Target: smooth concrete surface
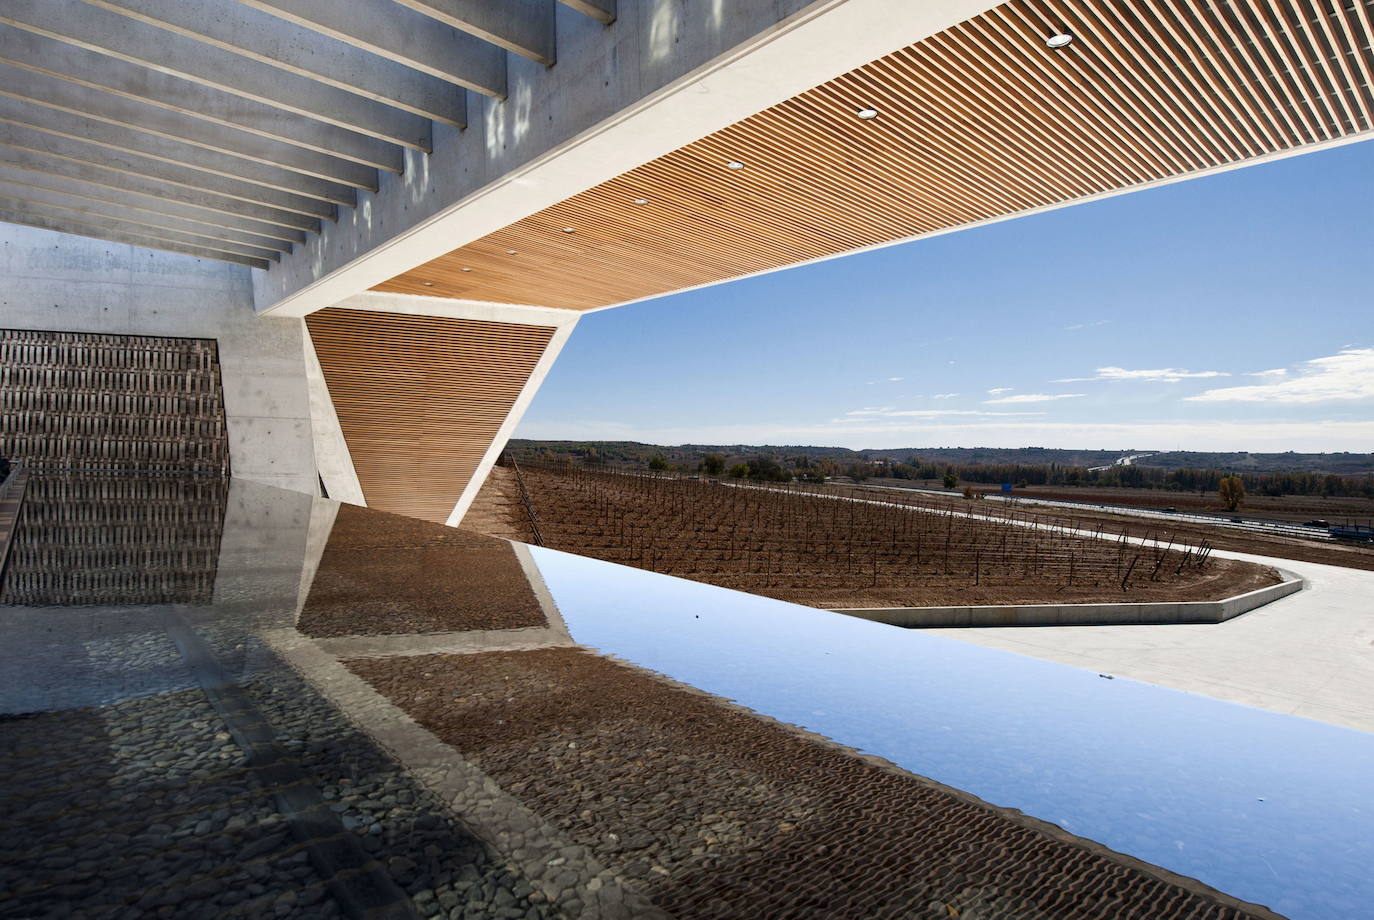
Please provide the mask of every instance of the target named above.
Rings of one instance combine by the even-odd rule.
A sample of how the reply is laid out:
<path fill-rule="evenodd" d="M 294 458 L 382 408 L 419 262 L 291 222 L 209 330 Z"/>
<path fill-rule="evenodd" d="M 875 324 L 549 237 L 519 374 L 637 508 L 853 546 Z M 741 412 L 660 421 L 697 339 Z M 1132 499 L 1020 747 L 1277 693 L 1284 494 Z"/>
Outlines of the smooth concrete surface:
<path fill-rule="evenodd" d="M 366 507 L 366 500 L 334 405 L 308 328 L 302 333 L 316 466 L 328 497 L 340 501 Z"/>
<path fill-rule="evenodd" d="M 258 316 L 254 313 L 249 268 L 0 222 L 0 326 L 7 328 L 135 335 L 165 335 L 215 339 L 218 343 L 232 471 L 235 477 L 312 494 L 318 494 L 304 353 L 303 321 Z"/>
<path fill-rule="evenodd" d="M 1156 624 L 1217 624 L 1299 591 L 1304 586 L 1301 578 L 1285 573 L 1281 583 L 1217 601 L 1128 603 L 1096 603 L 1049 605 L 1009 605 L 871 608 L 838 608 L 833 612 L 907 628 Z"/>
<path fill-rule="evenodd" d="M 1305 580 L 1306 589 L 1220 624 L 1133 626 L 1067 626 L 937 629 L 929 633 L 1119 676 L 1374 733 L 1374 572 L 1217 550 L 1216 555 L 1279 567 Z"/>

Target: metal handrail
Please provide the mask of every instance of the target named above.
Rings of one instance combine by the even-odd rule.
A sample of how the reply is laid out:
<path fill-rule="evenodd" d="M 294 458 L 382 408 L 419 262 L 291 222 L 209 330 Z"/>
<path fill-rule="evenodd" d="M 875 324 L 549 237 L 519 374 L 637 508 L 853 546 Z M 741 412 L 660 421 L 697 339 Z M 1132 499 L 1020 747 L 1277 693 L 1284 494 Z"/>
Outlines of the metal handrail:
<path fill-rule="evenodd" d="M 539 528 L 539 518 L 534 509 L 517 462 L 512 456 L 507 455 L 506 459 L 514 473 L 521 501 L 525 509 L 534 539 L 534 543 L 539 546 L 546 546 Z"/>

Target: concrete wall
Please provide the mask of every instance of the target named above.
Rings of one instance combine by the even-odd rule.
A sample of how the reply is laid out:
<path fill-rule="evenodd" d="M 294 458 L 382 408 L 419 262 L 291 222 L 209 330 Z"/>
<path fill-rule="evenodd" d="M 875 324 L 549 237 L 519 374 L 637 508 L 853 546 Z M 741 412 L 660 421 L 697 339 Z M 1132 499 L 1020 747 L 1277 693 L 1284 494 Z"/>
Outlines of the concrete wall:
<path fill-rule="evenodd" d="M 6 223 L 0 223 L 0 325 L 6 328 L 208 338 L 218 341 L 233 475 L 314 495 L 318 491 L 305 363 L 303 322 L 255 315 L 250 268 Z"/>
<path fill-rule="evenodd" d="M 982 628 L 1020 626 L 1081 626 L 1167 624 L 1213 624 L 1220 623 L 1297 592 L 1304 587 L 1304 580 L 1290 572 L 1278 570 L 1283 579 L 1281 583 L 1217 601 L 998 606 L 863 608 L 833 609 L 838 613 L 906 628 Z"/>

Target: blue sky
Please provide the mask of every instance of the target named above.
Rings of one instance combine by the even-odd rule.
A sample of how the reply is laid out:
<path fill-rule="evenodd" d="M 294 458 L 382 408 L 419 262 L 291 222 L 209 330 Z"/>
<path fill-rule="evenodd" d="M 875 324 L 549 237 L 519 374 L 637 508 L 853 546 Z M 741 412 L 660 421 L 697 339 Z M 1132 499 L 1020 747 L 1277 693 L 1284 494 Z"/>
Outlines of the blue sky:
<path fill-rule="evenodd" d="M 971 446 L 1374 452 L 1374 145 L 1363 142 L 587 315 L 582 319 L 517 431 L 516 437 L 635 440 L 657 443 L 813 444 L 865 448 Z"/>

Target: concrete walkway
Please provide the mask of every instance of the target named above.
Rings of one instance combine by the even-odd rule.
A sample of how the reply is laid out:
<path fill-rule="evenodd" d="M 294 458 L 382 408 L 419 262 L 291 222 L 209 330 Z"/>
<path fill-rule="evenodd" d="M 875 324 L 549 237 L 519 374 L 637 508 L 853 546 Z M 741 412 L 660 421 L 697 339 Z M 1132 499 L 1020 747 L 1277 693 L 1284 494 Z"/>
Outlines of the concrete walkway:
<path fill-rule="evenodd" d="M 926 631 L 960 640 L 1374 733 L 1374 572 L 1276 558 L 1218 551 L 1214 555 L 1280 567 L 1308 579 L 1309 588 L 1224 623 L 1211 625 L 1029 627 L 935 629 Z"/>

